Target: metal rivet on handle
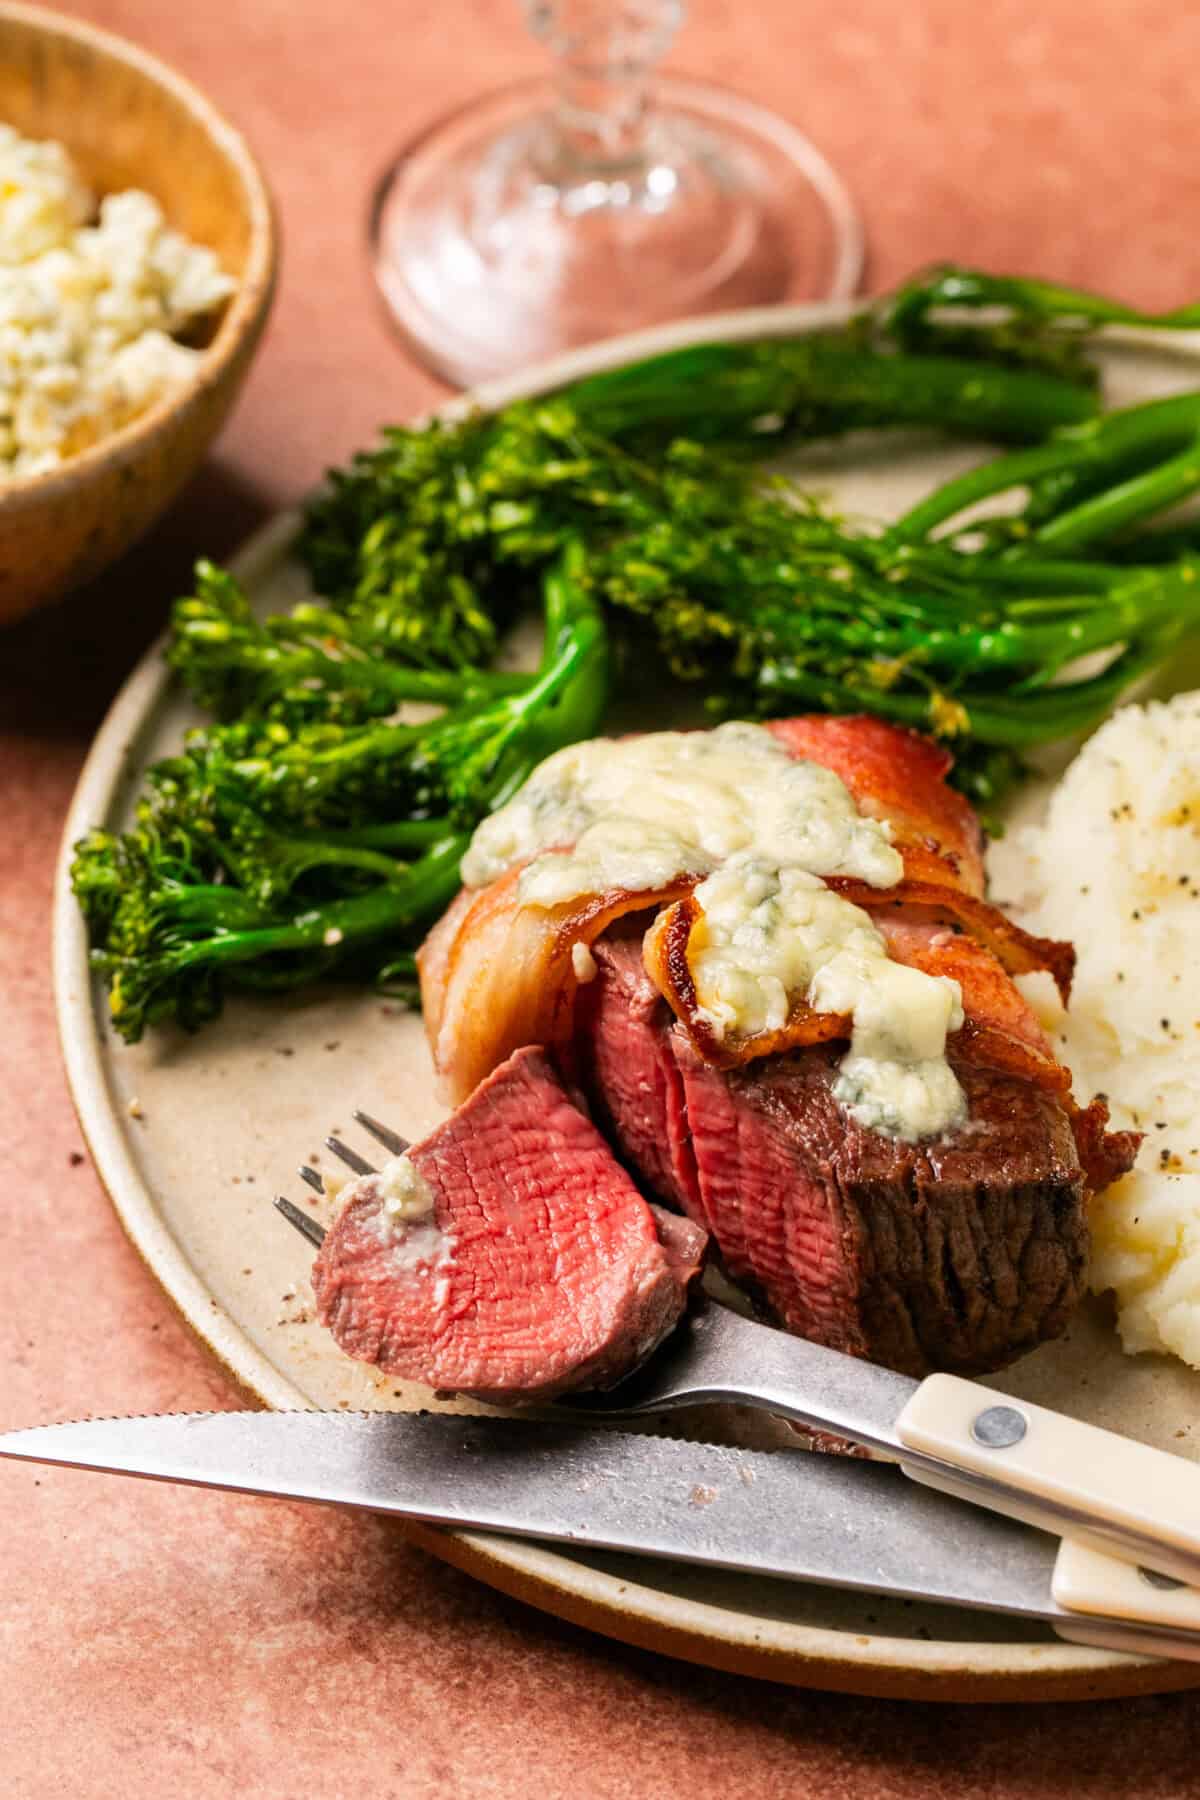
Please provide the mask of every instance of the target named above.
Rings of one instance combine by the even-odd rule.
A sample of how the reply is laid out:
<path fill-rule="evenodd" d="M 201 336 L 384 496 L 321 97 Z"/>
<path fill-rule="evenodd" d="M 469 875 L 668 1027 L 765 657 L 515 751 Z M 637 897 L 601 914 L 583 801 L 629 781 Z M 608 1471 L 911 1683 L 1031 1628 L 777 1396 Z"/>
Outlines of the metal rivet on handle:
<path fill-rule="evenodd" d="M 1172 1590 L 1183 1587 L 1187 1584 L 1178 1579 L 1143 1566 L 1138 1566 L 1138 1573 L 1145 1583 L 1157 1589 Z"/>
<path fill-rule="evenodd" d="M 975 1440 L 986 1447 L 1000 1449 L 1009 1447 L 1019 1442 L 1025 1435 L 1028 1427 L 1026 1418 L 1017 1409 L 1006 1406 L 992 1406 L 980 1413 L 972 1423 L 971 1431 Z"/>

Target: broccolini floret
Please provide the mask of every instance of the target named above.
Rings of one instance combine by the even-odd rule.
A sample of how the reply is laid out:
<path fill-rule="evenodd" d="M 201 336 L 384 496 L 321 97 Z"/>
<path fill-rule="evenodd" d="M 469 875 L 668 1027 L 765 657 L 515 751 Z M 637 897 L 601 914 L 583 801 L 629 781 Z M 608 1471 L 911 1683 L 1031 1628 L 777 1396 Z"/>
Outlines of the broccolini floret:
<path fill-rule="evenodd" d="M 192 732 L 180 754 L 152 767 L 131 830 L 120 835 L 94 830 L 77 844 L 71 879 L 92 933 L 94 966 L 107 982 L 113 1026 L 131 1042 L 151 1023 L 169 1017 L 190 1030 L 216 1015 L 229 988 L 284 988 L 341 973 L 389 983 L 458 886 L 458 867 L 473 825 L 556 747 L 597 731 L 606 701 L 606 639 L 601 614 L 585 583 L 581 551 L 571 546 L 544 580 L 545 643 L 540 669 L 488 699 L 474 698 L 423 723 L 395 724 L 370 715 L 358 723 L 286 721 L 273 700 L 266 715 Z"/>

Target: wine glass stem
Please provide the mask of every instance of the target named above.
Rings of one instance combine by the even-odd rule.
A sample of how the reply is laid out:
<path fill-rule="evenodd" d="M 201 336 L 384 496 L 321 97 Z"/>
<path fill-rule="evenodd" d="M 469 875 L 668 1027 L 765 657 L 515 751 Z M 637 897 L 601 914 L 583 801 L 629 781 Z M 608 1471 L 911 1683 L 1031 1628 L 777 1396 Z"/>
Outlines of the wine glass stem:
<path fill-rule="evenodd" d="M 540 160 L 544 175 L 557 185 L 576 183 L 588 177 L 618 179 L 648 166 L 651 122 L 651 88 L 654 69 L 673 36 L 683 14 L 682 0 L 525 0 L 531 25 L 556 57 L 557 105 L 545 132 Z"/>
<path fill-rule="evenodd" d="M 599 68 L 564 60 L 558 68 L 558 101 L 554 118 L 554 135 L 560 161 L 575 169 L 612 173 L 640 165 L 644 159 L 650 108 L 650 73 L 645 67 L 632 71 Z"/>

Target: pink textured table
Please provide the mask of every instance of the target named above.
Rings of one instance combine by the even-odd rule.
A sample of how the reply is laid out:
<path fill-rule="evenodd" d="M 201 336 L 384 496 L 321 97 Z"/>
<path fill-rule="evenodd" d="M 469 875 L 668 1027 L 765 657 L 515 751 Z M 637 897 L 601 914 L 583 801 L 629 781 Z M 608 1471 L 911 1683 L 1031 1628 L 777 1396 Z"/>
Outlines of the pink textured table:
<path fill-rule="evenodd" d="M 805 1694 L 671 1663 L 548 1620 L 430 1560 L 379 1522 L 74 1474 L 0 1468 L 0 1793 L 24 1800 L 63 1796 L 334 1796 L 657 1797 L 682 1793 L 853 1796 L 1122 1796 L 1174 1800 L 1200 1793 L 1200 1697 L 1189 1695 L 1090 1706 L 948 1709 Z M 439 391 L 395 350 L 374 307 L 361 244 L 367 184 L 394 144 L 420 121 L 535 62 L 511 0 L 213 0 L 196 7 L 153 0 L 83 0 L 69 9 L 137 39 L 179 64 L 246 126 L 277 189 L 286 237 L 284 279 L 272 326 L 239 411 L 203 475 L 155 537 L 100 586 L 0 638 L 0 772 L 6 827 L 0 846 L 0 989 L 6 1002 L 0 1128 L 8 1174 L 8 1226 L 0 1269 L 0 1427 L 91 1413 L 221 1407 L 236 1401 L 123 1239 L 83 1151 L 61 1073 L 49 996 L 47 908 L 61 819 L 86 746 L 119 681 L 156 628 L 197 552 L 223 553 L 272 508 L 295 497 L 385 420 L 413 414 Z M 940 255 L 1102 286 L 1158 306 L 1200 294 L 1200 144 L 1195 121 L 1200 12 L 1114 0 L 907 1 L 697 0 L 677 65 L 726 80 L 806 126 L 849 178 L 866 215 L 874 287 Z"/>

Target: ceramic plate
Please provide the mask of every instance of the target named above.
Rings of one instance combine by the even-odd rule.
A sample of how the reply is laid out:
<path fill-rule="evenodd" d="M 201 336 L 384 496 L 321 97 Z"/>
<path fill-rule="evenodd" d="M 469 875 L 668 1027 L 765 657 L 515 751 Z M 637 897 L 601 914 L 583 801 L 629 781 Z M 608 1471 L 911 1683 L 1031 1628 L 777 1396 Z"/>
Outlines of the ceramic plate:
<path fill-rule="evenodd" d="M 68 820 L 56 898 L 55 979 L 62 1041 L 75 1101 L 100 1174 L 136 1247 L 190 1324 L 249 1396 L 271 1407 L 414 1409 L 430 1397 L 345 1359 L 311 1317 L 307 1246 L 284 1226 L 270 1204 L 276 1191 L 296 1191 L 295 1164 L 320 1161 L 322 1139 L 361 1106 L 416 1139 L 441 1117 L 419 1019 L 367 993 L 325 992 L 277 1002 L 238 1000 L 196 1037 L 161 1029 L 131 1048 L 112 1035 L 88 974 L 85 935 L 68 886 L 69 844 L 90 825 L 120 827 L 147 762 L 175 748 L 190 718 L 155 649 L 135 671 L 111 710 L 85 766 Z M 1047 1631 L 975 1615 L 610 1555 L 573 1553 L 482 1534 L 415 1528 L 412 1535 L 431 1551 L 528 1602 L 622 1639 L 708 1664 L 794 1683 L 897 1696 L 991 1700 L 1107 1696 L 1195 1684 L 1200 1670 L 1063 1645 Z M 1200 1458 L 1200 1377 L 1167 1360 L 1123 1357 L 1102 1305 L 1080 1315 L 1066 1340 L 1036 1353 L 994 1384 Z M 831 493 L 845 512 L 893 514 L 983 451 L 893 435 L 886 442 L 860 439 L 795 461 L 806 487 Z M 770 310 L 658 329 L 557 361 L 477 396 L 485 407 L 544 391 L 580 375 L 695 340 L 793 334 L 841 315 L 838 308 Z M 236 561 L 237 572 L 263 606 L 277 607 L 304 592 L 304 578 L 290 555 L 296 520 L 282 517 L 256 536 Z M 1107 370 L 1111 400 L 1121 403 L 1196 384 L 1195 354 L 1114 347 Z M 725 1416 L 710 1423 L 723 1433 L 745 1429 Z"/>

